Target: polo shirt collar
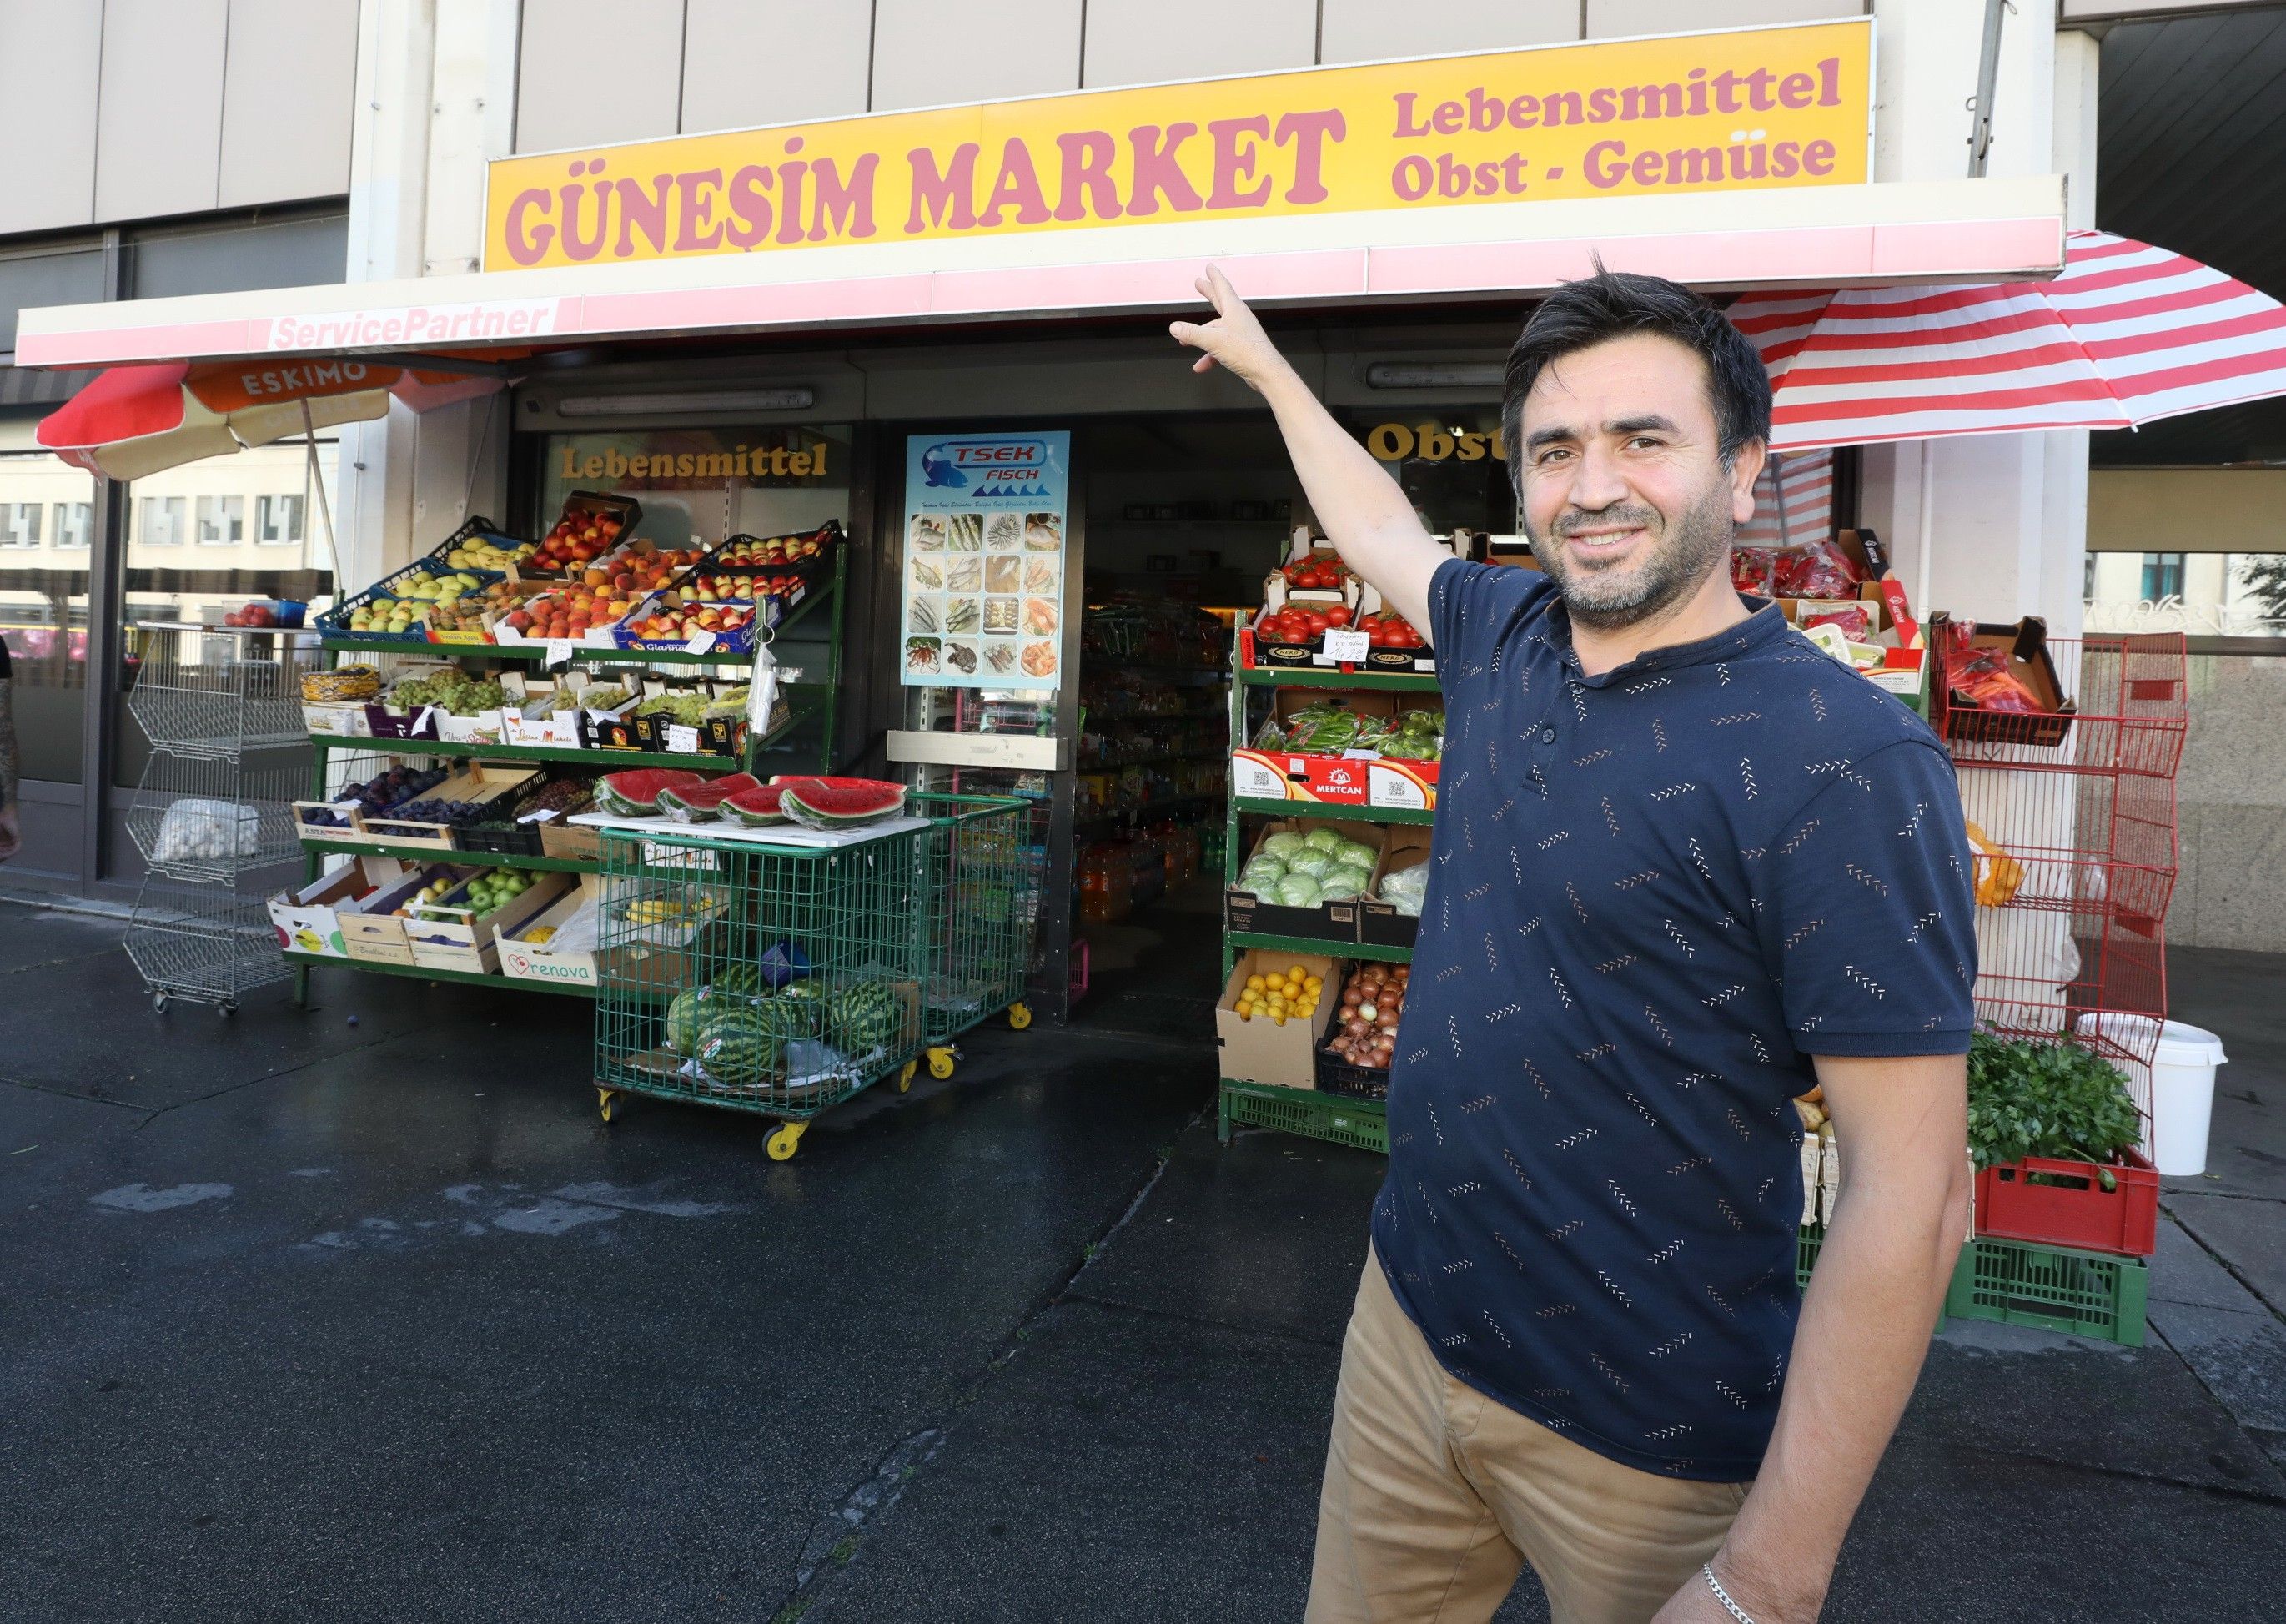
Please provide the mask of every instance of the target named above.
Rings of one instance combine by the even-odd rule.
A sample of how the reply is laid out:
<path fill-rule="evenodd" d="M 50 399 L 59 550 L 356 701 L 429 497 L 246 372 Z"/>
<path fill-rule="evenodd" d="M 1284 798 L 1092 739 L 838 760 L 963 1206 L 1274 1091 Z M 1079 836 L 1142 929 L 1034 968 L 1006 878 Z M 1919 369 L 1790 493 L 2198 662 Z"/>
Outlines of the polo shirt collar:
<path fill-rule="evenodd" d="M 1778 606 L 1770 600 L 1739 593 L 1740 603 L 1750 611 L 1746 620 L 1691 643 L 1658 646 L 1599 675 L 1584 674 L 1573 647 L 1568 611 L 1559 600 L 1550 610 L 1550 642 L 1559 654 L 1570 681 L 1583 688 L 1598 689 L 1641 674 L 1718 663 L 1744 657 L 1782 639 L 1790 629 Z"/>

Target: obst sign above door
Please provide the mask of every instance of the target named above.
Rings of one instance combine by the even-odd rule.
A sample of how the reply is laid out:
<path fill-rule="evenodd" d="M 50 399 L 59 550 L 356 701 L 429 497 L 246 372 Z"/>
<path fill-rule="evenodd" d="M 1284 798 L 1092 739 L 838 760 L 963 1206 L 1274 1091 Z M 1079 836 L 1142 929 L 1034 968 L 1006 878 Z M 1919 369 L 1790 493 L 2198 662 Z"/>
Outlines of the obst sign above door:
<path fill-rule="evenodd" d="M 1870 178 L 1872 19 L 1580 44 L 1032 99 L 502 159 L 489 166 L 486 272 L 1223 218 L 1438 208 L 1478 203 L 1864 183 Z"/>

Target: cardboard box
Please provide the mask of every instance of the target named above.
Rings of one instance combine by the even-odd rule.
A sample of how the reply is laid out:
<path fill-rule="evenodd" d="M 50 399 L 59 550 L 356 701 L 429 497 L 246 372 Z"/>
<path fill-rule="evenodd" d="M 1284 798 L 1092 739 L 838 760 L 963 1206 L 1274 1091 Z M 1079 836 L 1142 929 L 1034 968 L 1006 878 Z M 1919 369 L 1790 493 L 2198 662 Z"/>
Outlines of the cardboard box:
<path fill-rule="evenodd" d="M 1243 797 L 1310 802 L 1433 809 L 1440 763 L 1381 757 L 1368 750 L 1329 755 L 1243 746 L 1234 750 L 1231 771 L 1232 793 Z M 1328 704 L 1346 707 L 1363 716 L 1385 719 L 1405 712 L 1441 709 L 1439 700 L 1424 696 L 1397 696 L 1383 692 L 1329 693 L 1307 689 L 1285 689 L 1275 693 L 1273 713 L 1282 723 L 1305 706 Z"/>
<path fill-rule="evenodd" d="M 578 748 L 580 745 L 579 712 L 571 708 L 542 713 L 562 692 L 583 694 L 592 690 L 599 695 L 625 686 L 618 682 L 592 680 L 586 673 L 573 671 L 556 679 L 512 672 L 501 679 L 510 702 L 502 715 L 504 742 L 512 745 Z M 602 715 L 622 716 L 639 702 L 639 693 L 603 708 Z"/>
<path fill-rule="evenodd" d="M 414 799 L 414 802 L 433 800 L 489 803 L 521 794 L 542 778 L 543 769 L 516 764 L 478 762 L 472 762 L 467 770 L 440 782 Z M 459 842 L 456 826 L 387 814 L 367 816 L 352 813 L 352 821 L 360 833 L 382 844 L 430 847 L 441 852 L 454 849 Z"/>
<path fill-rule="evenodd" d="M 1420 918 L 1400 912 L 1394 904 L 1371 896 L 1360 899 L 1359 942 L 1365 944 L 1411 948 L 1416 941 Z M 1423 827 L 1398 825 L 1390 827 L 1383 860 L 1375 872 L 1376 889 L 1388 874 L 1427 862 L 1431 851 L 1431 832 Z"/>
<path fill-rule="evenodd" d="M 395 883 L 355 903 L 336 906 L 336 921 L 345 955 L 351 959 L 397 965 L 411 965 L 415 961 L 405 929 L 407 920 L 396 916 L 394 910 L 407 903 L 432 879 L 449 877 L 458 884 L 476 871 L 434 863 L 416 871 L 409 870 Z"/>
<path fill-rule="evenodd" d="M 1329 989 L 1336 985 L 1338 961 L 1328 956 L 1252 950 L 1242 954 L 1217 1004 L 1216 1022 L 1223 1078 L 1306 1090 L 1314 1088 L 1315 1050 L 1338 1009 L 1339 998 L 1323 995 L 1317 1011 L 1306 1021 L 1290 1019 L 1281 1027 L 1262 1015 L 1242 1021 L 1234 1006 L 1249 976 L 1285 970 L 1298 962 L 1307 974 L 1322 977 Z"/>
<path fill-rule="evenodd" d="M 1949 739 L 2047 748 L 2061 745 L 2077 713 L 2076 701 L 2061 691 L 2061 680 L 2046 645 L 2046 619 L 2030 615 L 2017 623 L 1974 623 L 1969 627 L 1968 647 L 1995 650 L 2006 656 L 2008 672 L 2029 689 L 2040 710 L 2033 714 L 1985 710 L 1949 690 L 1943 697 L 1942 736 Z M 1930 618 L 1929 640 L 1935 659 L 1943 669 L 1943 680 L 1949 681 L 1958 629 L 1948 615 L 1939 612 Z"/>
<path fill-rule="evenodd" d="M 572 824 L 564 816 L 542 822 L 540 825 L 542 853 L 548 857 L 600 862 L 602 855 L 602 832 L 595 826 Z"/>
<path fill-rule="evenodd" d="M 588 987 L 599 985 L 599 894 L 595 875 L 580 874 L 574 887 L 558 895 L 547 907 L 496 936 L 501 973 L 510 978 Z M 532 931 L 548 927 L 555 934 L 544 942 L 527 940 Z"/>
<path fill-rule="evenodd" d="M 301 707 L 306 731 L 314 736 L 360 737 L 371 736 L 365 706 L 362 703 L 319 703 L 304 701 Z"/>
<path fill-rule="evenodd" d="M 1342 899 L 1307 909 L 1290 907 L 1263 899 L 1234 886 L 1226 889 L 1226 924 L 1231 931 L 1269 934 L 1345 943 L 1357 942 L 1360 907 L 1358 899 Z M 1248 855 L 1272 834 L 1289 831 L 1305 835 L 1323 827 L 1386 853 L 1389 831 L 1370 824 L 1320 819 L 1298 818 L 1269 824 Z"/>
<path fill-rule="evenodd" d="M 538 875 L 530 888 L 487 914 L 479 917 L 468 911 L 465 883 L 428 907 L 428 914 L 402 921 L 413 962 L 429 968 L 473 974 L 494 974 L 501 968 L 496 934 L 516 929 L 533 915 L 544 911 L 571 888 L 571 876 L 556 873 Z"/>
<path fill-rule="evenodd" d="M 392 887 L 407 872 L 404 865 L 391 857 L 362 857 L 335 869 L 303 887 L 283 891 L 269 899 L 266 908 L 284 949 L 329 957 L 347 958 L 341 934 L 337 911 Z"/>

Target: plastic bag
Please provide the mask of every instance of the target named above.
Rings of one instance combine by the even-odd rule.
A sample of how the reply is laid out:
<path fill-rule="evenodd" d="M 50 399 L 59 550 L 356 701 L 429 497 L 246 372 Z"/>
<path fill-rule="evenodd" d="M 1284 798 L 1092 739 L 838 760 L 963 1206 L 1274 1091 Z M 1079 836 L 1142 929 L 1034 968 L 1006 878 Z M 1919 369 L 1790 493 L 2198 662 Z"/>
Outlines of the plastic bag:
<path fill-rule="evenodd" d="M 1801 623 L 1803 630 L 1821 625 L 1832 625 L 1840 629 L 1845 637 L 1852 641 L 1865 642 L 1871 635 L 1872 623 L 1870 610 L 1863 604 L 1847 604 L 1805 616 Z"/>
<path fill-rule="evenodd" d="M 1384 875 L 1378 888 L 1379 898 L 1394 905 L 1401 915 L 1418 917 L 1422 912 L 1428 877 L 1428 866 L 1424 862 Z"/>
<path fill-rule="evenodd" d="M 1731 556 L 1731 578 L 1734 589 L 1739 592 L 1767 597 L 1778 595 L 1773 581 L 1775 549 L 1756 547 L 1733 548 Z"/>
<path fill-rule="evenodd" d="M 1946 682 L 1954 698 L 1988 712 L 2013 714 L 2038 714 L 2045 713 L 2036 696 L 2010 671 L 2007 657 L 2002 650 L 1974 645 L 1974 627 L 1966 621 L 1951 623 L 1944 658 Z"/>
<path fill-rule="evenodd" d="M 1778 595 L 1820 600 L 1844 600 L 1855 596 L 1862 578 L 1856 566 L 1839 546 L 1830 541 L 1797 548 L 1780 549 L 1775 556 L 1775 581 Z"/>
<path fill-rule="evenodd" d="M 258 809 L 254 806 L 204 798 L 186 797 L 174 801 L 163 815 L 152 850 L 154 862 L 225 862 L 257 854 L 261 842 Z"/>

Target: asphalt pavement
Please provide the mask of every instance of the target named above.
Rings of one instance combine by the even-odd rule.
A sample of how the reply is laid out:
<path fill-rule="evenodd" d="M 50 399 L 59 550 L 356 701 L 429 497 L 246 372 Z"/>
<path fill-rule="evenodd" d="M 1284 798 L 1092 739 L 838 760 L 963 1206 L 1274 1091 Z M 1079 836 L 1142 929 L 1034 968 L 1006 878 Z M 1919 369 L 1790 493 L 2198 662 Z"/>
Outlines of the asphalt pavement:
<path fill-rule="evenodd" d="M 587 1009 L 579 1002 L 321 971 L 309 1012 L 273 989 L 230 1020 L 190 1006 L 154 1013 L 108 921 L 0 903 L 0 1619 L 35 1620 L 1271 1620 L 1299 1617 L 1341 1329 L 1360 1265 L 1377 1158 L 1262 1132 L 1214 1142 L 1211 1049 L 1184 1041 L 1199 989 L 1133 981 L 1088 1030 L 979 1029 L 952 1080 L 871 1093 L 819 1121 L 791 1163 L 769 1163 L 752 1119 L 647 1102 L 604 1126 L 587 1085 Z M 1844 1554 L 1829 1620 L 2276 1617 L 2276 1556 L 2286 1545 L 2286 1337 L 2274 1273 L 2286 1233 L 2276 1100 L 2286 1098 L 2286 960 L 2206 954 L 2176 967 L 2177 1008 L 2232 1044 L 2212 1179 L 2171 1188 L 2148 1346 L 2136 1350 L 1977 1324 L 1949 1327 Z M 1502 1618 L 1546 1617 L 1528 1577 Z"/>

